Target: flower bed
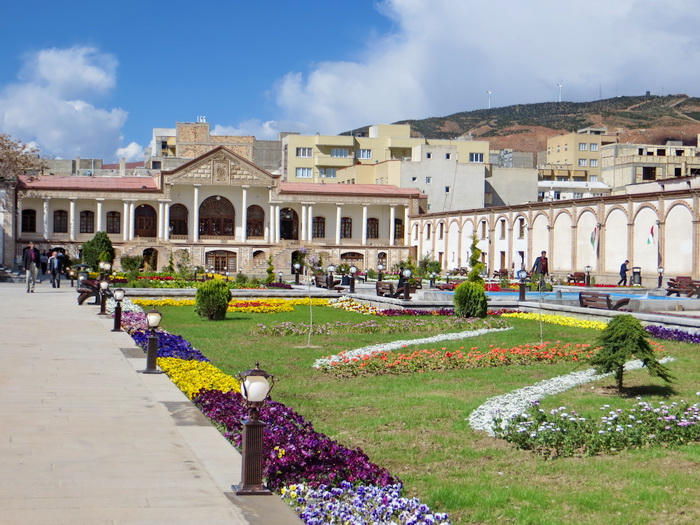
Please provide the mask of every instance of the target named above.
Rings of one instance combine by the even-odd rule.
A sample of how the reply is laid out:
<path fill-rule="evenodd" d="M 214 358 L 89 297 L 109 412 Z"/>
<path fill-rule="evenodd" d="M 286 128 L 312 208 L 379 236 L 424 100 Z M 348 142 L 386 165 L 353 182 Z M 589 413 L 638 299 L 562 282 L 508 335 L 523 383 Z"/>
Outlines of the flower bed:
<path fill-rule="evenodd" d="M 294 306 L 308 305 L 310 303 L 315 306 L 324 306 L 328 304 L 328 300 L 324 299 L 310 299 L 306 298 L 298 299 L 276 299 L 271 299 L 243 301 L 234 299 L 230 302 L 227 308 L 227 312 L 238 313 L 265 313 L 288 312 L 293 311 Z M 134 303 L 143 307 L 174 306 L 195 306 L 195 299 L 135 299 Z"/>
<path fill-rule="evenodd" d="M 590 456 L 604 452 L 617 452 L 627 449 L 641 448 L 656 444 L 667 444 L 676 445 L 700 441 L 700 406 L 696 403 L 692 405 L 685 401 L 676 402 L 666 405 L 663 401 L 656 406 L 644 401 L 639 401 L 629 410 L 610 410 L 607 404 L 600 409 L 607 412 L 598 421 L 581 416 L 563 406 L 546 413 L 535 401 L 533 409 L 510 420 L 503 430 L 498 430 L 496 435 L 514 444 L 519 448 L 533 451 L 545 457 L 584 455 Z"/>
<path fill-rule="evenodd" d="M 696 344 L 700 343 L 700 333 L 687 331 L 679 329 L 672 329 L 660 326 L 653 325 L 645 326 L 645 330 L 653 337 L 659 339 L 676 341 Z"/>
<path fill-rule="evenodd" d="M 536 321 L 540 321 L 552 324 L 581 328 L 588 328 L 598 330 L 602 330 L 607 327 L 607 323 L 595 321 L 584 320 L 572 317 L 557 315 L 517 312 L 513 312 L 511 313 L 503 313 L 502 317 L 508 317 L 524 319 Z"/>

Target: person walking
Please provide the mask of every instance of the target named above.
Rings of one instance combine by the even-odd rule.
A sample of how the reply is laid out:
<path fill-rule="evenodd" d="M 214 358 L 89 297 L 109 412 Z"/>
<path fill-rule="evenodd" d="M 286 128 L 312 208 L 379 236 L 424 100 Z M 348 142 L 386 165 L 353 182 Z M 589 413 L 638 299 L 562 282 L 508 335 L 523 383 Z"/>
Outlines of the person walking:
<path fill-rule="evenodd" d="M 619 275 L 620 275 L 620 279 L 617 284 L 617 286 L 627 286 L 627 272 L 629 271 L 628 266 L 629 264 L 629 260 L 625 260 L 621 265 Z"/>
<path fill-rule="evenodd" d="M 546 255 L 546 251 L 542 251 L 540 256 L 536 258 L 536 259 L 532 268 L 532 274 L 538 274 L 544 277 L 544 276 L 548 275 L 548 259 Z"/>
<path fill-rule="evenodd" d="M 49 257 L 47 251 L 42 251 L 41 254 L 40 260 L 41 264 L 41 275 L 45 275 L 47 271 L 48 265 L 48 259 Z M 40 281 L 41 283 L 41 278 Z"/>
<path fill-rule="evenodd" d="M 63 256 L 59 251 L 54 251 L 48 261 L 48 267 L 50 272 L 51 278 L 51 283 L 53 288 L 60 288 L 61 275 L 63 271 Z"/>
<path fill-rule="evenodd" d="M 23 258 L 23 267 L 25 270 L 25 276 L 27 287 L 27 293 L 34 293 L 40 261 L 41 255 L 38 249 L 35 247 L 34 242 L 29 242 L 28 248 L 24 251 Z"/>

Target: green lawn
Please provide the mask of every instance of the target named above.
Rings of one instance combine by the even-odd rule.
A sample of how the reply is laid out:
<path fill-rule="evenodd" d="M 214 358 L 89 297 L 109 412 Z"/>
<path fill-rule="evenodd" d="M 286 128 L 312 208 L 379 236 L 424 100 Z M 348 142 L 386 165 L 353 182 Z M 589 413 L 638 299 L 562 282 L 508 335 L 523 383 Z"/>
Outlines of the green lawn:
<path fill-rule="evenodd" d="M 591 524 L 700 523 L 700 510 L 697 504 L 700 494 L 700 445 L 689 445 L 673 450 L 657 448 L 591 458 L 567 458 L 550 461 L 470 429 L 465 418 L 486 399 L 538 381 L 587 367 L 582 364 L 538 364 L 529 366 L 339 379 L 316 371 L 311 365 L 317 358 L 375 343 L 430 336 L 435 334 L 366 334 L 311 337 L 310 346 L 307 336 L 261 337 L 251 334 L 252 326 L 288 321 L 309 322 L 309 307 L 297 307 L 294 313 L 264 314 L 229 314 L 225 321 L 211 322 L 196 318 L 191 307 L 158 307 L 163 313 L 163 328 L 186 338 L 223 370 L 234 375 L 256 364 L 278 378 L 271 397 L 297 410 L 324 433 L 349 447 L 361 447 L 375 462 L 403 480 L 407 493 L 428 504 L 435 511 L 448 512 L 454 523 L 572 523 Z M 695 392 L 700 389 L 700 365 L 695 357 L 696 345 L 663 342 L 669 354 L 677 360 L 669 365 L 679 380 L 670 388 L 641 370 L 625 374 L 625 385 L 630 387 L 626 396 L 619 396 L 612 387 L 613 379 L 586 385 L 543 401 L 543 407 L 567 406 L 598 417 L 602 404 L 623 407 L 633 404 L 635 394 L 651 401 L 682 399 L 698 402 Z M 511 319 L 515 329 L 458 342 L 443 342 L 432 346 L 439 348 L 510 346 L 540 342 L 541 329 L 545 341 L 593 343 L 597 331 Z M 324 307 L 313 307 L 314 324 L 338 320 L 362 322 L 370 317 Z"/>

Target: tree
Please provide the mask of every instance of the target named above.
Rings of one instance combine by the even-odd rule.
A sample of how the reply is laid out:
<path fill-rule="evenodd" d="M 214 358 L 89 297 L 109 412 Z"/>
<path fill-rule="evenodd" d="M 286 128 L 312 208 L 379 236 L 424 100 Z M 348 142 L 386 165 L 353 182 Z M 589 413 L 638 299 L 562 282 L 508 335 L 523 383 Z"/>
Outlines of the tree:
<path fill-rule="evenodd" d="M 82 262 L 86 264 L 91 268 L 96 269 L 99 262 L 105 260 L 111 263 L 114 258 L 114 249 L 107 233 L 100 231 L 98 231 L 92 239 L 82 244 L 81 251 Z"/>
<path fill-rule="evenodd" d="M 617 382 L 618 392 L 623 390 L 623 376 L 625 363 L 633 357 L 641 360 L 652 376 L 659 377 L 667 382 L 672 382 L 674 378 L 668 369 L 657 360 L 648 339 L 648 335 L 639 321 L 632 315 L 626 314 L 615 316 L 597 339 L 596 343 L 600 348 L 590 361 L 599 372 L 606 373 L 614 372 Z"/>
<path fill-rule="evenodd" d="M 0 183 L 5 182 L 16 182 L 17 176 L 32 170 L 40 171 L 44 166 L 43 160 L 39 157 L 39 153 L 38 149 L 29 146 L 18 140 L 14 140 L 8 135 L 4 134 L 0 134 Z"/>
<path fill-rule="evenodd" d="M 472 239 L 472 243 L 470 248 L 471 254 L 469 258 L 469 264 L 471 268 L 467 277 L 467 281 L 484 285 L 484 280 L 481 276 L 485 268 L 485 266 L 480 260 L 482 252 L 477 246 L 479 241 L 477 237 L 473 235 Z"/>

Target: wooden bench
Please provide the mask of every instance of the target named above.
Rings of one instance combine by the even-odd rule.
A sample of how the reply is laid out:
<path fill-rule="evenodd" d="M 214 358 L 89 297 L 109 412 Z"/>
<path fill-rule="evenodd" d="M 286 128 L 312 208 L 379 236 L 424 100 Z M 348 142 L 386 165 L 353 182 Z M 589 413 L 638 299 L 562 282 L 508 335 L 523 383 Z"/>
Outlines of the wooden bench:
<path fill-rule="evenodd" d="M 506 279 L 509 277 L 509 273 L 507 269 L 499 269 L 501 270 L 494 271 L 493 278 L 496 279 Z"/>
<path fill-rule="evenodd" d="M 395 293 L 394 286 L 392 282 L 388 281 L 376 281 L 376 290 L 377 296 L 384 297 L 394 297 Z"/>
<path fill-rule="evenodd" d="M 586 276 L 584 272 L 575 272 L 571 274 L 568 274 L 567 278 L 567 282 L 568 284 L 575 283 L 585 283 Z"/>
<path fill-rule="evenodd" d="M 95 298 L 94 304 L 100 304 L 100 290 L 99 281 L 91 279 L 85 279 L 81 281 L 80 280 L 76 290 L 79 295 L 77 300 L 79 305 L 82 305 L 85 301 L 91 297 Z"/>
<path fill-rule="evenodd" d="M 323 288 L 331 290 L 335 290 L 339 292 L 343 290 L 343 287 L 339 286 L 341 281 L 335 279 L 331 281 L 330 275 L 318 274 L 314 276 L 316 287 Z"/>
<path fill-rule="evenodd" d="M 666 295 L 669 296 L 674 294 L 680 298 L 681 294 L 687 297 L 691 297 L 696 294 L 700 295 L 700 281 L 694 281 L 691 277 L 685 276 L 680 276 L 675 279 L 670 279 L 668 282 L 667 291 Z"/>
<path fill-rule="evenodd" d="M 443 291 L 454 291 L 456 287 L 457 287 L 459 283 L 452 282 L 450 283 L 445 283 L 437 285 L 436 288 Z"/>
<path fill-rule="evenodd" d="M 579 292 L 579 302 L 581 307 L 596 308 L 610 310 L 626 310 L 624 307 L 628 305 L 630 301 L 630 298 L 625 298 L 613 303 L 610 294 L 594 292 Z"/>

